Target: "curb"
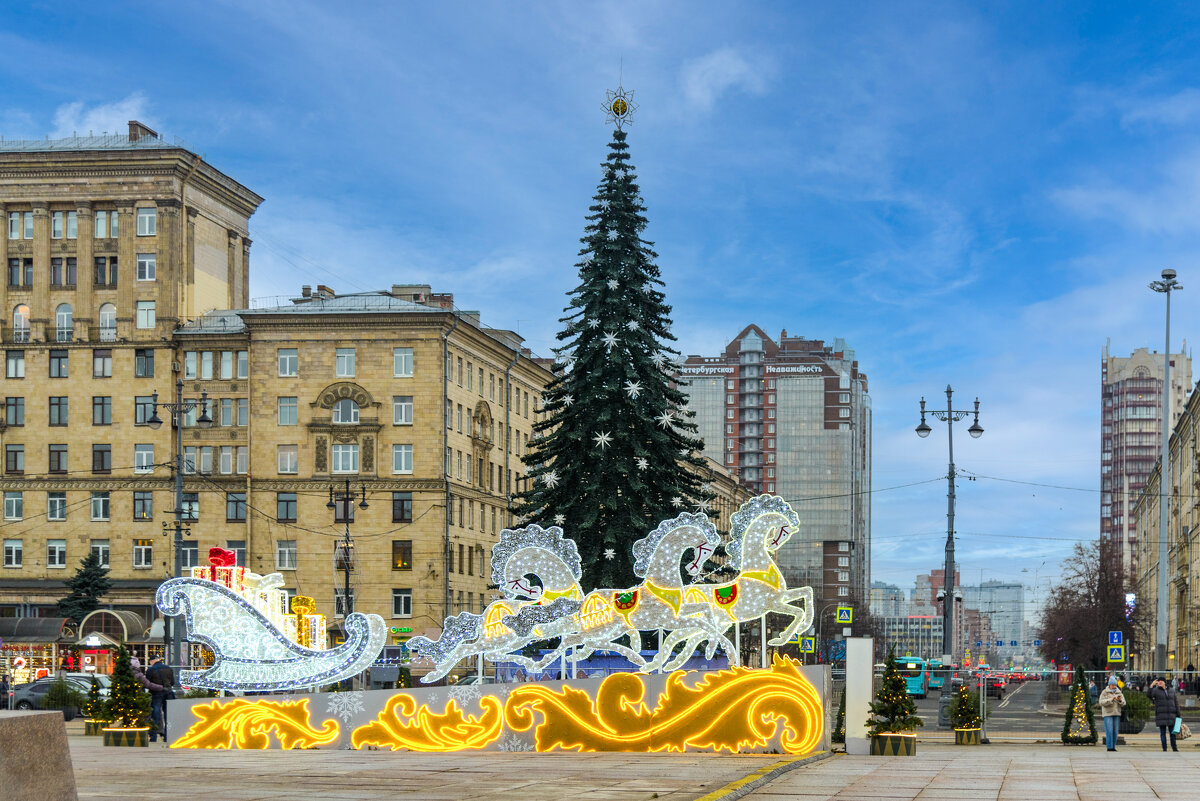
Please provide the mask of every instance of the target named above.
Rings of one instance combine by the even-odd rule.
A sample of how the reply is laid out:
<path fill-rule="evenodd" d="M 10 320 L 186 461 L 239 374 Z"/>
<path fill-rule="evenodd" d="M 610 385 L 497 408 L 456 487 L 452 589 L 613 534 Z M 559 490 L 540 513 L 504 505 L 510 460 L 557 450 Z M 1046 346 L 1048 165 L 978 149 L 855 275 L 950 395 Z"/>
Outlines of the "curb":
<path fill-rule="evenodd" d="M 697 798 L 695 801 L 734 801 L 741 798 L 750 792 L 774 780 L 784 774 L 800 767 L 827 759 L 834 754 L 830 751 L 820 751 L 806 756 L 789 758 L 762 768 L 746 776 L 729 783 L 724 786 Z"/>

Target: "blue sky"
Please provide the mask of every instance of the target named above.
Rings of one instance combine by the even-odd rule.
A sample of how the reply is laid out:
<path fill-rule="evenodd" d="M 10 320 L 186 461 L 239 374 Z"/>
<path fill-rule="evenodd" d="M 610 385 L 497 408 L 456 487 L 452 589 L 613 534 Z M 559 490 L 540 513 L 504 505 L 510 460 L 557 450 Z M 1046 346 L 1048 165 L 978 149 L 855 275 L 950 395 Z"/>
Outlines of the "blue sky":
<path fill-rule="evenodd" d="M 950 382 L 961 400 L 982 399 L 984 438 L 958 438 L 957 463 L 982 477 L 959 488 L 959 555 L 965 579 L 1045 580 L 1074 541 L 1097 536 L 1099 357 L 1107 337 L 1116 352 L 1163 345 L 1162 300 L 1145 286 L 1169 265 L 1189 288 L 1176 297 L 1174 346 L 1190 335 L 1200 295 L 1192 270 L 1200 243 L 1200 65 L 1195 6 L 998 4 L 790 3 L 317 3 L 260 1 L 251 3 L 29 3 L 5 11 L 0 31 L 0 134 L 15 138 L 120 130 L 133 117 L 182 140 L 267 199 L 252 222 L 252 296 L 294 293 L 301 283 L 325 283 L 342 292 L 427 281 L 494 325 L 520 329 L 536 352 L 548 353 L 609 134 L 599 106 L 620 75 L 641 106 L 629 137 L 683 353 L 713 353 L 747 324 L 849 342 L 870 378 L 875 411 L 874 481 L 877 489 L 945 475 L 944 430 L 923 441 L 913 435 L 921 394 L 936 402 Z M 874 576 L 904 585 L 941 562 L 944 539 L 944 484 L 874 494 Z M 1066 490 L 996 481 L 981 476 L 1078 488 Z"/>

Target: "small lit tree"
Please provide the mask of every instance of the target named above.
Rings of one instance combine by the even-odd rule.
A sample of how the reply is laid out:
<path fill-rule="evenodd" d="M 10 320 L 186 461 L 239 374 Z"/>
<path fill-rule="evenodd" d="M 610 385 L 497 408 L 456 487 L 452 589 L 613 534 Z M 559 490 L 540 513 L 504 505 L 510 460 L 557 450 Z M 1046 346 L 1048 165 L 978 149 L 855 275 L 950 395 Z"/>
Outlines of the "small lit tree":
<path fill-rule="evenodd" d="M 85 701 L 83 705 L 83 712 L 86 718 L 93 720 L 99 720 L 104 718 L 105 712 L 105 706 L 100 697 L 100 686 L 97 678 L 93 675 L 91 679 L 90 687 Z"/>
<path fill-rule="evenodd" d="M 846 694 L 844 686 L 840 694 L 838 707 L 836 715 L 834 729 L 831 736 L 831 742 L 836 743 L 845 743 L 845 712 Z"/>
<path fill-rule="evenodd" d="M 1090 697 L 1083 666 L 1079 665 L 1076 669 L 1074 681 L 1071 687 L 1061 737 L 1063 744 L 1096 744 L 1098 740 Z"/>
<path fill-rule="evenodd" d="M 982 724 L 978 711 L 979 703 L 978 694 L 971 692 L 965 685 L 959 687 L 955 692 L 950 712 L 951 721 L 953 729 L 979 729 Z"/>
<path fill-rule="evenodd" d="M 895 658 L 894 649 L 889 649 L 880 689 L 876 693 L 874 701 L 869 704 L 870 716 L 867 721 L 870 736 L 901 733 L 923 726 L 923 721 L 916 715 L 917 709 L 916 704 L 908 694 L 904 677 L 900 674 Z"/>
<path fill-rule="evenodd" d="M 107 717 L 119 728 L 142 728 L 149 725 L 150 713 L 150 697 L 133 671 L 129 651 L 123 646 L 119 649 L 111 679 L 110 696 L 106 706 Z"/>

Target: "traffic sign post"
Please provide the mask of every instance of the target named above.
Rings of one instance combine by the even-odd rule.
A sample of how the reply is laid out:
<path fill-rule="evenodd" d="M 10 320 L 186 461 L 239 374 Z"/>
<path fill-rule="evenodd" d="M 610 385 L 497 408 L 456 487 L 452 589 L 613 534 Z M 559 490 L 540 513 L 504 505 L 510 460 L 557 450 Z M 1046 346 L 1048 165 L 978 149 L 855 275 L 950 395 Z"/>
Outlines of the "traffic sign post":
<path fill-rule="evenodd" d="M 1107 661 L 1110 663 L 1123 663 L 1125 660 L 1125 647 L 1122 643 L 1118 645 L 1110 645 L 1107 647 L 1108 657 Z"/>
<path fill-rule="evenodd" d="M 838 606 L 836 612 L 837 615 L 836 620 L 837 623 L 850 624 L 852 623 L 853 611 L 852 607 Z"/>
<path fill-rule="evenodd" d="M 799 649 L 801 653 L 815 653 L 815 638 L 811 636 L 803 636 L 799 638 Z"/>
<path fill-rule="evenodd" d="M 1110 631 L 1108 634 L 1108 645 L 1123 645 L 1123 631 Z"/>

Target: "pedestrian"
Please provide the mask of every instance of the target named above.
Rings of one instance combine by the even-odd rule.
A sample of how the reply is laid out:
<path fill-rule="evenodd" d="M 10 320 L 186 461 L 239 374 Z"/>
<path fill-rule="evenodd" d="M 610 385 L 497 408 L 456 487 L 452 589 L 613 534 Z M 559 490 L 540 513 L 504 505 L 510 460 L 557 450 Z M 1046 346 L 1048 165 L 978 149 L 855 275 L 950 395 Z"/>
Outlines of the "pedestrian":
<path fill-rule="evenodd" d="M 131 667 L 135 676 L 139 681 L 144 689 L 151 694 L 151 699 L 153 699 L 154 693 L 163 691 L 163 687 L 160 685 L 151 681 L 143 670 L 140 661 L 137 657 L 132 657 L 130 661 Z M 149 735 L 151 743 L 156 742 L 158 733 L 157 727 L 152 726 Z"/>
<path fill-rule="evenodd" d="M 151 664 L 146 673 L 146 677 L 152 684 L 161 687 L 159 691 L 151 691 L 152 711 L 152 724 L 155 730 L 166 740 L 167 715 L 167 701 L 174 697 L 174 691 L 175 679 L 173 671 L 165 662 L 161 656 L 157 655 L 151 658 Z"/>
<path fill-rule="evenodd" d="M 1106 686 L 1099 696 L 1099 704 L 1103 718 L 1105 733 L 1105 743 L 1108 751 L 1116 751 L 1116 747 L 1119 723 L 1123 707 L 1125 706 L 1125 698 L 1118 686 L 1118 682 L 1116 676 L 1110 676 Z"/>
<path fill-rule="evenodd" d="M 1098 702 L 1099 690 L 1094 680 L 1090 680 L 1088 688 L 1091 703 L 1094 705 Z"/>
<path fill-rule="evenodd" d="M 1155 712 L 1155 724 L 1160 728 L 1160 738 L 1163 752 L 1167 750 L 1168 732 L 1170 736 L 1171 751 L 1178 751 L 1176 743 L 1176 721 L 1180 716 L 1178 698 L 1174 690 L 1169 687 L 1165 679 L 1160 677 L 1152 681 L 1148 695 L 1153 703 Z"/>
<path fill-rule="evenodd" d="M 7 674 L 0 675 L 0 709 L 8 709 L 10 702 L 9 696 L 10 688 L 9 682 Z"/>

